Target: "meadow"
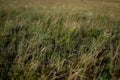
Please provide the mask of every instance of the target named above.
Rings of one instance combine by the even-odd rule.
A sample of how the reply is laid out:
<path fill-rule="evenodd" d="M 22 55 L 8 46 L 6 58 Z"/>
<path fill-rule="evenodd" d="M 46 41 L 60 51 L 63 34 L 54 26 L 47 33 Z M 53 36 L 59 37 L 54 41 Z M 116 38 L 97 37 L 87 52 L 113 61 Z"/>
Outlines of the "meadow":
<path fill-rule="evenodd" d="M 0 80 L 120 80 L 120 0 L 0 0 Z"/>

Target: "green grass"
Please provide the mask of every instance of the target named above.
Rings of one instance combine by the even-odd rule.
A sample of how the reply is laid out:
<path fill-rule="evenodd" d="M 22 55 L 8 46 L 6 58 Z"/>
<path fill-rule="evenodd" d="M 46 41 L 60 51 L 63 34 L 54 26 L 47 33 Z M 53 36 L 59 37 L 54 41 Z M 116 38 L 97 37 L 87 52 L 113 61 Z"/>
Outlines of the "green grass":
<path fill-rule="evenodd" d="M 25 1 L 16 0 L 12 2 L 9 0 L 0 0 L 0 58 L 0 80 L 115 80 L 120 78 L 120 49 L 120 16 L 119 12 L 120 12 L 119 6 L 120 2 L 116 0 L 117 1 L 110 1 L 105 0 L 99 1 L 100 0 L 94 1 L 89 0 L 85 2 L 79 3 L 85 6 L 78 6 L 78 0 L 72 1 L 67 4 L 68 1 L 63 2 L 53 1 L 55 4 L 54 6 L 52 2 L 42 1 L 35 0 L 37 1 L 30 0 L 30 2 Z M 95 5 L 91 5 L 92 3 L 101 4 L 104 6 L 101 7 Z M 63 5 L 59 5 L 63 3 Z M 112 8 L 109 6 L 113 6 Z M 104 4 L 101 3 L 104 2 Z"/>

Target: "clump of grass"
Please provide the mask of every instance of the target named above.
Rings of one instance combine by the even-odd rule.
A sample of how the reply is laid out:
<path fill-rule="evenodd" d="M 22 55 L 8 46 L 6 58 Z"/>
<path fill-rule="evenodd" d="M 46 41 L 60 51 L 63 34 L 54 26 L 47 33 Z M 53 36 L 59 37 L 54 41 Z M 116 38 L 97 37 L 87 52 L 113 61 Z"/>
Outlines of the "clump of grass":
<path fill-rule="evenodd" d="M 1 1 L 5 3 L 1 6 L 5 8 L 0 8 L 0 79 L 4 80 L 8 79 L 27 80 L 50 80 L 48 79 L 55 80 L 92 80 L 105 80 L 118 79 L 120 74 L 119 73 L 120 70 L 119 65 L 120 61 L 119 59 L 120 31 L 119 27 L 120 17 L 116 18 L 111 17 L 107 12 L 99 10 L 95 11 L 90 9 L 78 9 L 60 8 L 47 8 L 42 7 L 36 8 L 27 7 L 23 6 L 19 5 L 15 9 L 12 5 L 7 5 L 11 8 L 9 9 L 3 5 L 8 3 Z M 116 16 L 118 16 L 117 13 L 116 11 Z"/>

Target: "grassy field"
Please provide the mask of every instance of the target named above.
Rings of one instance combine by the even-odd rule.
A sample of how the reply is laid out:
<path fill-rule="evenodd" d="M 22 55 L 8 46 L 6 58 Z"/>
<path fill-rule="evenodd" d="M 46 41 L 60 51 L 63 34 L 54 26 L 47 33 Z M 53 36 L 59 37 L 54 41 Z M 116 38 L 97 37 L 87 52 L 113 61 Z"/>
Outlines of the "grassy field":
<path fill-rule="evenodd" d="M 120 0 L 0 0 L 0 80 L 120 80 Z"/>

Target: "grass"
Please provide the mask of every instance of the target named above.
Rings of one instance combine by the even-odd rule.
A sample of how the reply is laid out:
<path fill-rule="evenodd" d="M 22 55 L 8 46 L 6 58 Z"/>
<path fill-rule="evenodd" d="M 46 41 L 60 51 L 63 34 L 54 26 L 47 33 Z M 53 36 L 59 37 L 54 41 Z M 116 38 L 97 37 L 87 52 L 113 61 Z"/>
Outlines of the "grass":
<path fill-rule="evenodd" d="M 46 1 L 42 0 L 38 1 L 39 0 L 30 0 L 28 3 L 28 0 L 21 1 L 19 0 L 13 0 L 12 2 L 9 0 L 0 0 L 0 80 L 118 80 L 120 77 L 120 19 L 120 0 L 90 0 L 86 1 L 72 0 L 68 1 L 68 0 L 63 1 L 63 0 L 59 1 L 55 0 L 51 1 L 47 0 Z"/>

